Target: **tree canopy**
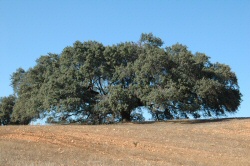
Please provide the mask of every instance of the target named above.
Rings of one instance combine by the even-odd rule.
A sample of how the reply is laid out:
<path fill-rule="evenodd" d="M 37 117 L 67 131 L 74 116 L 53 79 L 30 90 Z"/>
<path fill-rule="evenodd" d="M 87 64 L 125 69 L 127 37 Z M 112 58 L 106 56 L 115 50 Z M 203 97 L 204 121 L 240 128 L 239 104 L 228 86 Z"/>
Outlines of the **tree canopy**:
<path fill-rule="evenodd" d="M 6 98 L 2 98 L 0 105 L 0 116 L 2 124 L 14 123 L 19 124 L 27 124 L 34 118 L 38 118 L 41 113 L 54 111 L 60 113 L 61 119 L 66 119 L 72 116 L 78 117 L 77 121 L 88 122 L 95 124 L 107 123 L 117 121 L 143 120 L 142 116 L 134 111 L 139 108 L 147 108 L 153 116 L 154 120 L 162 120 L 193 117 L 198 118 L 202 116 L 220 116 L 236 112 L 241 102 L 241 95 L 235 73 L 233 73 L 228 65 L 217 63 L 211 63 L 208 56 L 198 52 L 193 54 L 186 46 L 178 43 L 168 47 L 162 48 L 164 41 L 150 33 L 148 34 L 142 34 L 139 42 L 129 42 L 121 43 L 110 46 L 105 46 L 101 43 L 94 41 L 81 42 L 77 41 L 71 46 L 65 47 L 60 54 L 50 54 L 42 56 L 36 61 L 36 65 L 26 71 L 20 68 L 12 74 L 11 83 L 14 91 L 14 95 Z"/>

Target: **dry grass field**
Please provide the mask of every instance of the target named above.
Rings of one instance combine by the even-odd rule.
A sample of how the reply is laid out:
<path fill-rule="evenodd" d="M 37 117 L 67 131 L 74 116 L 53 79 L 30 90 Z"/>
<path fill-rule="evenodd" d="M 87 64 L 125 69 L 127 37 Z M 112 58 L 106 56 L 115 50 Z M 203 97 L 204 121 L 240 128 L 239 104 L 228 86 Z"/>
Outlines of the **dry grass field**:
<path fill-rule="evenodd" d="M 198 165 L 207 166 L 205 165 L 245 166 L 250 165 L 250 119 L 224 119 L 220 120 L 192 121 L 176 121 L 160 122 L 148 124 L 135 124 L 129 123 L 123 124 L 90 126 L 86 125 L 62 125 L 40 126 L 0 126 L 0 166 L 57 166 L 62 165 L 66 166 L 79 165 L 99 166 L 104 165 L 119 165 L 123 166 L 132 165 L 143 165 L 141 166 L 160 165 L 164 166 L 171 165 L 188 165 L 193 166 Z"/>

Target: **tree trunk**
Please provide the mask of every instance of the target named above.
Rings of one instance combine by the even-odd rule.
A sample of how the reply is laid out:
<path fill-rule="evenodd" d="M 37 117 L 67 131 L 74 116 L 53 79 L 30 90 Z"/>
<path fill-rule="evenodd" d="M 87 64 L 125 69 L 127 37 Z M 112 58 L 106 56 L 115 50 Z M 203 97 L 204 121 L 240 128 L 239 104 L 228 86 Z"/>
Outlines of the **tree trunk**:
<path fill-rule="evenodd" d="M 169 109 L 167 107 L 164 112 L 165 118 L 168 119 L 173 119 L 174 118 Z"/>
<path fill-rule="evenodd" d="M 122 122 L 130 122 L 131 120 L 130 112 L 128 111 L 121 111 Z"/>

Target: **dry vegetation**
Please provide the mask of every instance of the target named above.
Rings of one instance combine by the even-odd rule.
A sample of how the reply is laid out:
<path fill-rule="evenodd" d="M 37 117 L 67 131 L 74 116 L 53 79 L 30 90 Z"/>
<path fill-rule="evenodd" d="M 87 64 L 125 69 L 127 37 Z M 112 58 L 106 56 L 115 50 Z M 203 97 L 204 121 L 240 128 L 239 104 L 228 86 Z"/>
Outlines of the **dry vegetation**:
<path fill-rule="evenodd" d="M 17 166 L 34 165 L 48 166 L 67 165 L 97 165 L 141 165 L 145 166 L 150 165 L 217 165 L 219 166 L 224 165 L 245 165 L 250 165 L 250 119 L 223 119 L 225 120 L 197 121 L 176 121 L 162 122 L 147 124 L 127 124 L 105 125 L 94 126 L 78 125 L 63 125 L 41 126 L 4 126 L 0 127 L 0 165 L 13 165 Z"/>

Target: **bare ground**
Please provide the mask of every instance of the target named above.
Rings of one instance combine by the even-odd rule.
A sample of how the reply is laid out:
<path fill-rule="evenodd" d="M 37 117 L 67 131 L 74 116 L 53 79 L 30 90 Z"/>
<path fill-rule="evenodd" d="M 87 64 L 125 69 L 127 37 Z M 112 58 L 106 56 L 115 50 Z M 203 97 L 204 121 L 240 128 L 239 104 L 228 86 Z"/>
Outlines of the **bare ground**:
<path fill-rule="evenodd" d="M 250 165 L 250 119 L 223 119 L 221 120 L 193 121 L 178 121 L 160 122 L 148 124 L 134 124 L 130 123 L 124 124 L 91 126 L 83 125 L 63 125 L 41 126 L 4 126 L 0 127 L 0 165 L 7 166 L 33 166 L 37 165 L 41 166 L 74 165 L 87 165 L 91 166 L 108 165 L 141 165 L 145 166 L 154 165 L 189 165 L 191 166 L 200 165 L 204 166 L 209 165 L 214 165 L 223 166 L 221 165 L 243 166 Z"/>

